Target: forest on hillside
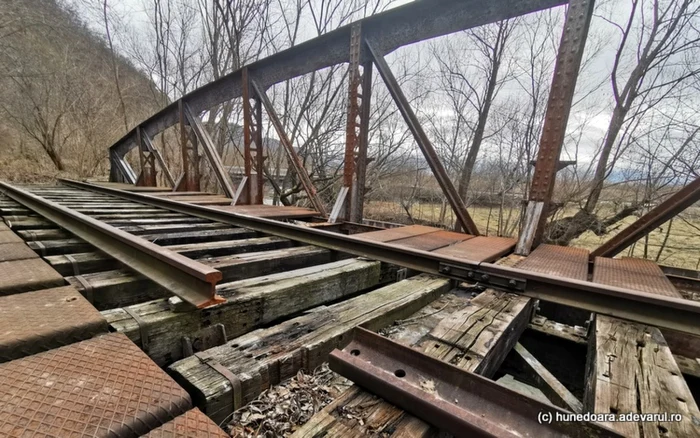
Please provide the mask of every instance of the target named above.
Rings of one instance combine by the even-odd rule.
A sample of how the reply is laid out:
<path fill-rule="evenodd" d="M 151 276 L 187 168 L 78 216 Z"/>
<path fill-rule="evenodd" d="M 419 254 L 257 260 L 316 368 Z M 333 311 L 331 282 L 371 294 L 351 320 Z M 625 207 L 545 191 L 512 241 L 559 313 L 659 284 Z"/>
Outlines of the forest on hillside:
<path fill-rule="evenodd" d="M 107 169 L 106 148 L 139 121 L 163 105 L 161 94 L 147 76 L 124 57 L 113 53 L 102 35 L 89 29 L 79 12 L 67 4 L 53 0 L 7 0 L 0 3 L 0 179 L 24 181 L 45 180 L 59 174 L 82 177 L 106 174 Z"/>

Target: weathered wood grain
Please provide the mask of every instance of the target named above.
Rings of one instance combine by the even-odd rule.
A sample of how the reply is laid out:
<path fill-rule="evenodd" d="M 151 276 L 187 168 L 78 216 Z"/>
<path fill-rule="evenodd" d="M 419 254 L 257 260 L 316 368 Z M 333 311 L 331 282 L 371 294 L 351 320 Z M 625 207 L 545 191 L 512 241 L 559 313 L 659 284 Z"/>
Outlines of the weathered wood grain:
<path fill-rule="evenodd" d="M 193 334 L 205 327 L 219 323 L 224 324 L 228 338 L 239 336 L 261 326 L 308 309 L 351 295 L 374 286 L 379 282 L 381 267 L 379 262 L 351 259 L 326 264 L 223 284 L 217 287 L 217 293 L 228 299 L 225 303 L 196 311 L 178 312 L 171 310 L 167 300 L 162 299 L 129 307 L 131 311 L 137 313 L 147 326 L 149 347 L 148 352 L 152 359 L 162 366 L 182 358 L 181 338 Z M 135 320 L 122 309 L 113 309 L 101 313 L 116 330 L 124 333 L 138 345 L 142 345 L 139 327 Z"/>
<path fill-rule="evenodd" d="M 228 380 L 201 359 L 215 360 L 237 376 L 241 383 L 241 402 L 248 403 L 268 387 L 294 376 L 301 369 L 311 371 L 323 363 L 334 348 L 341 348 L 350 340 L 348 334 L 354 327 L 360 326 L 375 330 L 391 324 L 395 319 L 407 316 L 429 303 L 450 288 L 450 280 L 424 275 L 419 275 L 331 306 L 317 308 L 303 315 L 270 328 L 257 330 L 232 340 L 222 346 L 210 349 L 199 355 L 184 359 L 170 366 L 169 370 L 174 376 L 193 396 L 198 407 L 217 422 L 226 418 L 234 409 L 233 389 Z"/>
<path fill-rule="evenodd" d="M 488 376 L 493 374 L 525 329 L 532 313 L 533 300 L 516 295 L 490 290 L 486 290 L 461 308 L 440 321 L 416 347 L 431 356 L 439 358 L 462 368 Z M 371 436 L 416 437 L 438 436 L 439 431 L 426 423 L 404 412 L 400 409 L 360 389 L 356 385 L 316 415 L 292 436 L 299 437 L 335 436 L 342 437 Z M 352 413 L 346 416 L 345 412 Z"/>
<path fill-rule="evenodd" d="M 231 249 L 231 252 L 249 250 L 253 251 L 235 255 L 202 259 L 200 261 L 222 271 L 222 282 L 227 282 L 276 273 L 284 270 L 301 268 L 317 264 L 330 262 L 333 254 L 328 250 L 307 246 L 266 251 L 256 251 L 256 245 L 248 246 L 240 245 Z M 86 296 L 92 294 L 93 305 L 102 310 L 133 305 L 155 299 L 172 296 L 168 291 L 138 273 L 125 269 L 82 274 L 79 277 L 71 275 L 66 277 L 67 281 Z M 91 292 L 86 290 L 85 283 L 91 288 Z M 70 270 L 70 266 L 64 266 L 66 270 Z"/>
<path fill-rule="evenodd" d="M 683 417 L 682 422 L 621 422 L 607 423 L 608 426 L 629 437 L 685 437 L 700 436 L 700 411 L 663 337 L 657 328 L 596 314 L 590 335 L 586 375 L 586 387 L 583 404 L 585 412 L 622 414 L 633 413 L 680 413 Z"/>

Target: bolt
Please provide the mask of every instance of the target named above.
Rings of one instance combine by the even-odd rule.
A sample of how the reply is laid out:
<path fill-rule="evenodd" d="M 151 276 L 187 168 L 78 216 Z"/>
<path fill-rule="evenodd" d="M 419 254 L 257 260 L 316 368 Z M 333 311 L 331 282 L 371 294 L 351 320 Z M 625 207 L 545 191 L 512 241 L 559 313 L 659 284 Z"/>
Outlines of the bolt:
<path fill-rule="evenodd" d="M 513 279 L 509 280 L 508 284 L 512 287 L 516 287 L 517 285 L 517 281 Z"/>
<path fill-rule="evenodd" d="M 488 281 L 490 278 L 491 277 L 487 274 L 483 274 L 482 277 L 482 281 Z"/>
<path fill-rule="evenodd" d="M 467 275 L 468 278 L 474 278 L 474 273 L 472 272 L 468 272 Z"/>
<path fill-rule="evenodd" d="M 450 268 L 449 266 L 441 266 L 439 270 L 440 272 L 445 273 L 449 273 L 451 269 Z"/>

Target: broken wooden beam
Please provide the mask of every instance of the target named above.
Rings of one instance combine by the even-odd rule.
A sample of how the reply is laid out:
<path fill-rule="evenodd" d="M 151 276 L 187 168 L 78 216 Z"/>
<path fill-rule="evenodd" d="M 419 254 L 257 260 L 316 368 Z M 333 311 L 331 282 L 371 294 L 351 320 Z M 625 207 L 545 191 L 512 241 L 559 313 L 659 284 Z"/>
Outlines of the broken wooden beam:
<path fill-rule="evenodd" d="M 487 376 L 493 375 L 525 329 L 532 313 L 533 299 L 512 294 L 487 289 L 463 307 L 442 320 L 420 343 L 417 347 L 430 356 L 439 358 L 461 368 Z M 383 436 L 412 437 L 437 436 L 439 432 L 426 423 L 383 400 L 361 389 L 355 385 L 316 415 L 292 436 L 297 437 L 337 436 L 359 436 L 367 434 L 378 434 Z M 342 413 L 346 410 L 355 414 L 346 419 Z"/>
<path fill-rule="evenodd" d="M 222 421 L 238 407 L 251 401 L 269 387 L 296 375 L 299 370 L 312 371 L 326 361 L 329 353 L 335 348 L 341 348 L 350 341 L 349 332 L 355 327 L 360 326 L 375 330 L 391 324 L 395 319 L 405 317 L 428 304 L 450 288 L 450 280 L 426 275 L 419 275 L 331 306 L 317 308 L 303 315 L 267 329 L 260 329 L 234 339 L 222 345 L 177 362 L 168 368 L 177 381 L 193 394 L 196 405 L 209 416 L 218 422 Z M 210 365 L 216 361 L 239 379 L 240 388 L 234 388 L 226 377 Z"/>
<path fill-rule="evenodd" d="M 143 276 L 128 270 L 122 269 L 69 276 L 65 279 L 75 287 L 99 310 L 104 310 L 132 305 L 159 298 L 172 296 L 169 292 Z M 227 282 L 276 273 L 289 269 L 294 269 L 332 261 L 332 254 L 329 250 L 307 246 L 293 248 L 285 248 L 268 251 L 258 251 L 212 258 L 200 261 L 222 272 L 222 281 Z M 64 261 L 60 263 L 61 269 L 69 269 Z M 233 247 L 230 252 L 243 248 Z"/>

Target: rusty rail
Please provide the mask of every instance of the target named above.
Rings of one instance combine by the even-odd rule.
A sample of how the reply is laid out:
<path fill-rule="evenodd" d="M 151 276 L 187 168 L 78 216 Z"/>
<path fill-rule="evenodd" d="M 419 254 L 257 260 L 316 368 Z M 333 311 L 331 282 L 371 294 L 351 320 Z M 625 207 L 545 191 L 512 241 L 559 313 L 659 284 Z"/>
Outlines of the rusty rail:
<path fill-rule="evenodd" d="M 37 213 L 116 259 L 133 270 L 145 276 L 184 300 L 200 308 L 225 300 L 215 295 L 215 284 L 223 278 L 219 271 L 97 220 L 86 215 L 67 208 L 22 189 L 0 181 L 0 190 L 12 199 Z"/>
<path fill-rule="evenodd" d="M 664 328 L 700 335 L 700 303 L 687 300 L 635 291 L 628 289 L 562 278 L 489 263 L 482 263 L 385 243 L 368 241 L 355 237 L 263 218 L 242 215 L 205 206 L 189 204 L 144 194 L 124 191 L 71 180 L 59 179 L 65 185 L 112 195 L 136 202 L 218 222 L 226 223 L 329 249 L 378 260 L 427 273 L 442 275 L 462 281 L 476 282 L 527 296 Z"/>
<path fill-rule="evenodd" d="M 566 410 L 535 400 L 478 375 L 469 372 L 361 328 L 356 328 L 353 333 L 353 340 L 342 350 L 334 350 L 329 357 L 329 364 L 331 369 L 428 423 L 459 437 L 576 437 L 620 437 L 617 433 L 596 423 L 556 421 L 556 416 L 570 414 Z"/>

